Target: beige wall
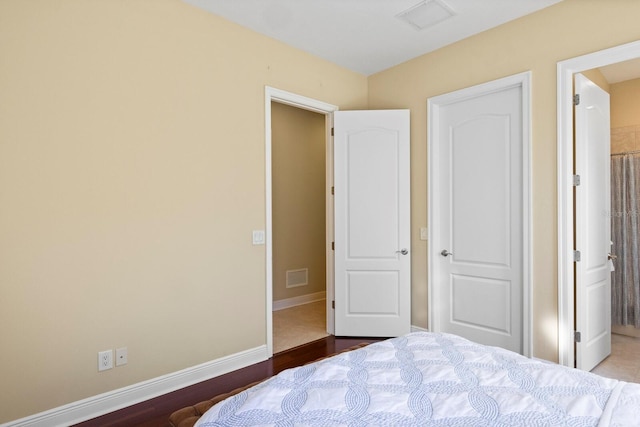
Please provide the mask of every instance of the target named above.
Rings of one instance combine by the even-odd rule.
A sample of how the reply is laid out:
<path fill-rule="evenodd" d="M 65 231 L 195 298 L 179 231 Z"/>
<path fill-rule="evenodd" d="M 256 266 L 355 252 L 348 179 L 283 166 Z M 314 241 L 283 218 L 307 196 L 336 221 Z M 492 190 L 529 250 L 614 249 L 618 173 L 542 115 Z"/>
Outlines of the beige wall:
<path fill-rule="evenodd" d="M 619 153 L 640 150 L 640 78 L 617 83 L 611 85 L 610 97 L 611 107 L 611 149 L 612 153 Z"/>
<path fill-rule="evenodd" d="M 602 73 L 599 69 L 594 69 L 590 70 L 587 70 L 580 73 L 593 82 L 598 86 L 608 93 L 610 92 L 610 85 Z"/>
<path fill-rule="evenodd" d="M 326 170 L 325 166 L 326 146 L 325 115 L 308 111 L 278 103 L 272 102 L 272 155 L 273 267 L 273 299 L 277 301 L 318 292 L 324 292 L 326 288 L 325 259 L 326 255 L 325 194 Z M 286 288 L 286 271 L 308 268 L 308 286 Z"/>
<path fill-rule="evenodd" d="M 610 88 L 611 106 L 611 128 L 619 128 L 640 125 L 640 79 L 635 79 L 612 84 Z"/>
<path fill-rule="evenodd" d="M 427 213 L 426 104 L 427 98 L 525 71 L 532 70 L 532 128 L 533 281 L 533 340 L 535 356 L 557 361 L 558 338 L 557 295 L 557 249 L 556 108 L 556 68 L 559 61 L 640 39 L 640 26 L 636 23 L 640 12 L 640 2 L 633 0 L 567 0 L 541 11 L 464 40 L 369 77 L 369 108 L 410 108 L 412 124 L 412 250 L 412 324 L 427 328 L 427 242 L 418 239 L 418 228 L 426 225 Z"/>
<path fill-rule="evenodd" d="M 367 107 L 367 78 L 249 31 L 177 0 L 123 0 L 101 1 L 71 0 L 3 0 L 0 4 L 0 308 L 0 423 L 5 422 L 265 344 L 265 246 L 252 246 L 251 231 L 265 228 L 264 85 L 275 87 L 338 105 L 342 109 Z M 98 374 L 97 351 L 128 346 L 129 364 Z"/>

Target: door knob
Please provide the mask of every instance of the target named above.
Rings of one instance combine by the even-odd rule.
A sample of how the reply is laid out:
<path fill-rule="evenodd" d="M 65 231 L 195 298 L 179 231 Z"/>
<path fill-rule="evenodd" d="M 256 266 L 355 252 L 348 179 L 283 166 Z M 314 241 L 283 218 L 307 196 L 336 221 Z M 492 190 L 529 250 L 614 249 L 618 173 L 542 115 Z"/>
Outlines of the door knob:
<path fill-rule="evenodd" d="M 452 255 L 454 254 L 449 252 L 445 249 L 443 249 L 440 254 L 444 257 L 446 257 L 450 255 Z"/>
<path fill-rule="evenodd" d="M 408 250 L 405 248 L 402 249 L 398 251 L 395 252 L 398 253 L 399 253 L 403 255 L 407 255 L 408 254 Z"/>

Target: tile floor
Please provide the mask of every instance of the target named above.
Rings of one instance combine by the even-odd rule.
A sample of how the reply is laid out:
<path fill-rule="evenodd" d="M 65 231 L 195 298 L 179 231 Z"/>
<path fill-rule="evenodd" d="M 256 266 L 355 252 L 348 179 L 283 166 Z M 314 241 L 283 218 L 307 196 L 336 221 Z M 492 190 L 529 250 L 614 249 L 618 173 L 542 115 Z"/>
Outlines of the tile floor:
<path fill-rule="evenodd" d="M 640 383 L 640 338 L 635 338 L 617 334 L 612 334 L 612 354 L 591 371 L 600 375 L 607 377 L 630 382 Z"/>
<path fill-rule="evenodd" d="M 275 354 L 324 337 L 328 336 L 326 329 L 326 300 L 318 301 L 273 312 L 273 353 Z"/>

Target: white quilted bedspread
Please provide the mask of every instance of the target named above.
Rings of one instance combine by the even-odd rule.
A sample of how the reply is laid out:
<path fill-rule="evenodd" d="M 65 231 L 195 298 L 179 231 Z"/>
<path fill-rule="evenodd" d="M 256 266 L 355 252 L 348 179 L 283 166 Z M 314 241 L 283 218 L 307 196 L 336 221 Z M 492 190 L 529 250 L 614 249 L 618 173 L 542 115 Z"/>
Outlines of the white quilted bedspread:
<path fill-rule="evenodd" d="M 419 332 L 381 342 L 308 365 L 284 371 L 269 380 L 217 404 L 200 418 L 198 426 L 401 426 L 640 426 L 640 385 L 604 378 L 590 373 L 532 359 L 498 348 L 483 346 L 453 335 Z"/>

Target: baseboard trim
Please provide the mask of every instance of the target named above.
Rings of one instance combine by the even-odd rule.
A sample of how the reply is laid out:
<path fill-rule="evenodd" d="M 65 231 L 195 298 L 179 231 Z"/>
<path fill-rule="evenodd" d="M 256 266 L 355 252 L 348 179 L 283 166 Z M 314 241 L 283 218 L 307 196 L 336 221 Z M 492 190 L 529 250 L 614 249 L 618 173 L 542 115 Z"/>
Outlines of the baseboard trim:
<path fill-rule="evenodd" d="M 273 305 L 272 310 L 276 311 L 317 301 L 326 299 L 326 291 L 316 292 L 318 293 L 309 294 L 291 298 L 281 300 L 273 301 Z"/>
<path fill-rule="evenodd" d="M 92 419 L 97 417 L 192 385 L 263 361 L 268 359 L 266 345 L 258 347 L 231 355 L 149 380 L 91 397 L 40 413 L 0 425 L 0 427 L 37 427 L 68 426 Z"/>
<path fill-rule="evenodd" d="M 422 328 L 417 326 L 411 325 L 411 332 L 429 332 L 429 330 L 425 328 Z"/>

